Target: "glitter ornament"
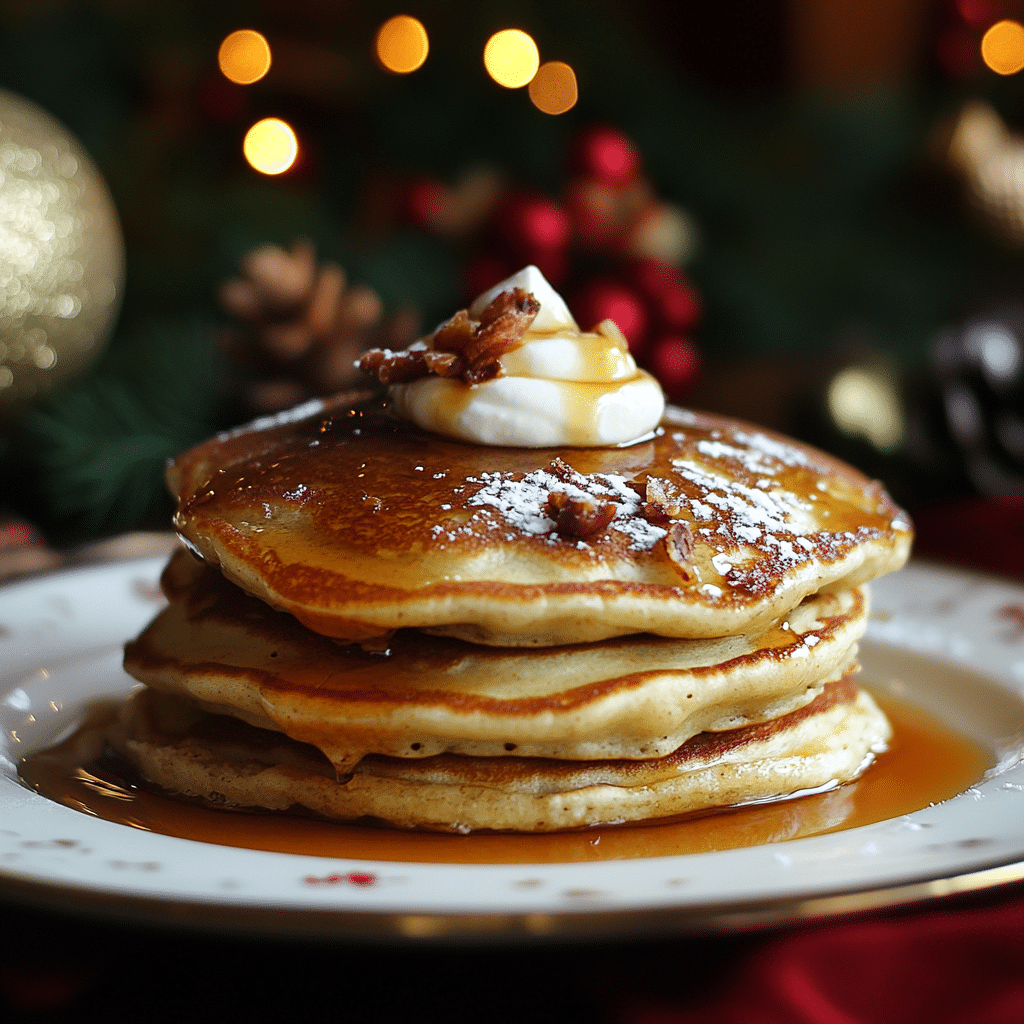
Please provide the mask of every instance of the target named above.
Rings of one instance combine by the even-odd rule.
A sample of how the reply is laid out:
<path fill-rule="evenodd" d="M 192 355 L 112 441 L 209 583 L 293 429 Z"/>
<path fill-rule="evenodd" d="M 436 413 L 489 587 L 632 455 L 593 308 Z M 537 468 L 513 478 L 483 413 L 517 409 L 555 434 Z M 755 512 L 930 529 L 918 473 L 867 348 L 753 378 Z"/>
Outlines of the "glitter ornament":
<path fill-rule="evenodd" d="M 0 89 L 0 417 L 9 417 L 47 388 L 80 372 L 101 350 L 111 331 L 122 297 L 124 273 L 123 243 L 116 211 L 104 181 L 83 149 L 65 128 L 35 104 Z"/>

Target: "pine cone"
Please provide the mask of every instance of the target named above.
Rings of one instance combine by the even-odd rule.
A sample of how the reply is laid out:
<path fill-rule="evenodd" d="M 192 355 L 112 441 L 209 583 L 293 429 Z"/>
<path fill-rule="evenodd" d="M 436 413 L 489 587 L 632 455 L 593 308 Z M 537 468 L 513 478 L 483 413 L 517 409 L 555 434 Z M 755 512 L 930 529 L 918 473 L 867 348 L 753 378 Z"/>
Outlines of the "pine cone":
<path fill-rule="evenodd" d="M 384 319 L 380 297 L 369 287 L 348 284 L 344 270 L 331 263 L 317 264 L 312 243 L 300 239 L 289 251 L 270 245 L 255 249 L 241 261 L 241 276 L 224 282 L 218 294 L 222 308 L 241 322 L 240 329 L 228 329 L 223 337 L 229 356 L 242 372 L 238 382 L 239 398 L 249 413 L 260 414 L 282 410 L 307 399 L 365 385 L 366 379 L 355 367 L 355 359 L 369 347 L 404 348 L 418 335 L 419 322 L 415 311 L 407 307 Z"/>

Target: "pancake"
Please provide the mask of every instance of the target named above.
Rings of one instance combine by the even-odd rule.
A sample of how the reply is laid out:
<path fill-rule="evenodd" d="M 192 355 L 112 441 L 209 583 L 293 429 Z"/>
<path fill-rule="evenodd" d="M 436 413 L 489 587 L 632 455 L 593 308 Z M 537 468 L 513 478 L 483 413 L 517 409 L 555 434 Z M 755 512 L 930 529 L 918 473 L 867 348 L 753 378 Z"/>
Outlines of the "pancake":
<path fill-rule="evenodd" d="M 699 732 L 729 730 L 779 717 L 812 701 L 826 684 L 855 669 L 857 645 L 867 621 L 867 599 L 861 588 L 809 597 L 790 613 L 788 620 L 758 634 L 702 640 L 680 640 L 643 634 L 583 644 L 541 648 L 494 648 L 407 630 L 396 632 L 387 651 L 368 651 L 359 645 L 342 646 L 246 594 L 182 550 L 171 562 L 162 578 L 169 605 L 125 652 L 125 667 L 135 678 L 161 691 L 188 696 L 209 711 L 231 715 L 320 748 L 341 774 L 370 754 L 420 759 L 444 753 L 562 759 L 644 759 L 667 755 Z"/>
<path fill-rule="evenodd" d="M 564 303 L 535 268 L 525 268 L 402 352 L 371 349 L 358 364 L 390 389 L 388 399 L 337 395 L 219 435 L 178 456 L 168 468 L 177 531 L 193 555 L 176 555 L 163 577 L 168 606 L 125 652 L 125 667 L 146 686 L 128 702 L 110 740 L 154 785 L 216 803 L 281 810 L 298 806 L 337 819 L 373 819 L 404 828 L 541 831 L 672 816 L 834 787 L 859 775 L 890 735 L 883 713 L 852 681 L 868 608 L 866 582 L 903 564 L 911 543 L 910 520 L 875 481 L 819 450 L 739 421 L 668 407 L 655 379 L 637 367 L 623 335 L 610 320 L 581 332 Z"/>
<path fill-rule="evenodd" d="M 687 640 L 763 632 L 812 594 L 849 589 L 899 567 L 910 553 L 910 521 L 876 482 L 821 451 L 735 420 L 670 408 L 653 436 L 623 447 L 525 448 L 474 445 L 429 433 L 393 416 L 382 402 L 338 397 L 216 437 L 178 456 L 167 473 L 178 504 L 175 525 L 188 546 L 239 586 L 318 633 L 348 641 L 385 637 L 393 630 L 411 627 L 501 647 L 577 644 L 642 632 Z"/>
<path fill-rule="evenodd" d="M 400 826 L 463 832 L 480 829 L 542 832 L 598 824 L 653 819 L 831 788 L 858 775 L 889 738 L 891 728 L 868 694 L 846 679 L 830 685 L 807 706 L 765 723 L 719 733 L 701 733 L 665 757 L 641 760 L 572 761 L 510 756 L 488 758 L 449 754 L 414 760 L 370 755 L 341 779 L 318 749 L 228 716 L 210 714 L 186 698 L 143 689 L 126 704 L 112 741 L 150 780 L 168 790 L 220 804 L 281 810 L 300 807 L 340 820 L 372 818 Z"/>

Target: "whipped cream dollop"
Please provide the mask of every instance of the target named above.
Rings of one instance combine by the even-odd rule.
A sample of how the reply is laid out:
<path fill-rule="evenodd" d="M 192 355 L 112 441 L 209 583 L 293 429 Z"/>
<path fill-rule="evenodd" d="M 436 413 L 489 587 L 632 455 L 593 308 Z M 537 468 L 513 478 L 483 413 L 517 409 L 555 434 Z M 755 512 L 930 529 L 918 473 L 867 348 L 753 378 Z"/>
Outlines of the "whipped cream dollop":
<path fill-rule="evenodd" d="M 480 295 L 468 308 L 469 317 L 476 320 L 498 295 L 520 289 L 532 295 L 541 307 L 518 347 L 500 356 L 501 374 L 480 384 L 433 375 L 389 387 L 395 412 L 423 428 L 478 444 L 525 447 L 622 445 L 642 439 L 658 426 L 666 402 L 658 381 L 637 366 L 616 323 L 607 319 L 589 332 L 581 331 L 564 301 L 535 266 L 529 266 Z M 411 349 L 429 350 L 432 336 L 425 337 Z"/>

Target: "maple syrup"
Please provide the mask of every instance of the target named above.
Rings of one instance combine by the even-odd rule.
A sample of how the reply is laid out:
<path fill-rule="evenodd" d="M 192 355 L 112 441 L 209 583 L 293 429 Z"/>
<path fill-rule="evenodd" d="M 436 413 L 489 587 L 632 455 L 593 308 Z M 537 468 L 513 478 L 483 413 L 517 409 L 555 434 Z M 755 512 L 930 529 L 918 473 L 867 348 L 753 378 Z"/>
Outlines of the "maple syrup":
<path fill-rule="evenodd" d="M 58 747 L 28 756 L 20 765 L 20 775 L 33 790 L 58 803 L 126 826 L 214 844 L 276 852 L 361 860 L 451 863 L 552 863 L 626 859 L 717 851 L 824 834 L 901 816 L 954 796 L 976 783 L 995 760 L 991 752 L 909 703 L 874 692 L 895 730 L 889 747 L 861 778 L 830 791 L 785 801 L 727 809 L 674 820 L 543 834 L 474 833 L 464 836 L 366 827 L 295 815 L 223 809 L 171 797 L 134 784 L 127 767 L 102 756 L 102 734 L 108 718 L 96 717 Z"/>

